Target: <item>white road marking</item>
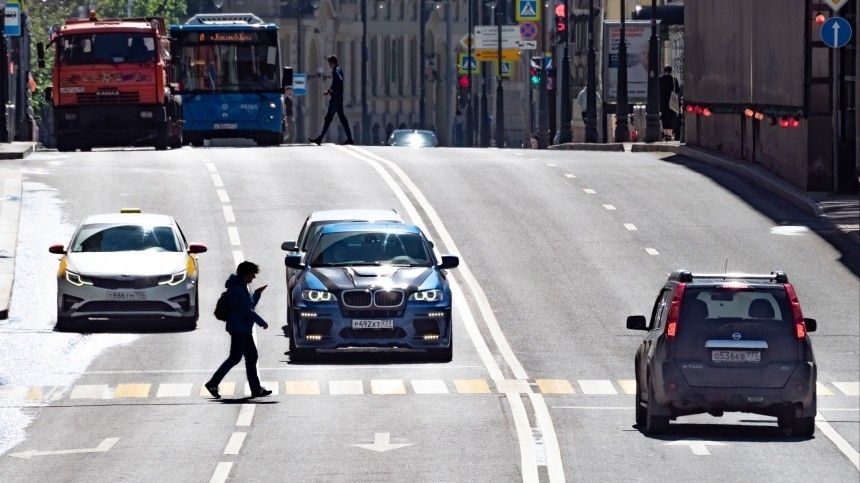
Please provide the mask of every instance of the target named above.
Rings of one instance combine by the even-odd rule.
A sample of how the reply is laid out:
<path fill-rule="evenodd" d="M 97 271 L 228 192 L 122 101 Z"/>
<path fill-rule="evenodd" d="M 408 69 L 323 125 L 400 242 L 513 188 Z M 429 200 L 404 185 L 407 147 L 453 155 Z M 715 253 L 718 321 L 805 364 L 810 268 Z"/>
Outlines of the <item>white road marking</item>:
<path fill-rule="evenodd" d="M 851 396 L 860 396 L 860 382 L 833 382 L 831 383 L 846 395 Z"/>
<path fill-rule="evenodd" d="M 211 478 L 209 483 L 225 483 L 227 480 L 233 464 L 232 462 L 219 462 L 213 475 Z"/>
<path fill-rule="evenodd" d="M 596 406 L 552 406 L 552 409 L 574 409 L 597 410 L 633 410 L 634 408 L 633 406 L 625 407 L 618 407 L 612 406 L 608 407 Z"/>
<path fill-rule="evenodd" d="M 237 455 L 239 452 L 247 434 L 248 433 L 242 432 L 234 432 L 231 436 L 225 449 L 223 455 Z"/>
<path fill-rule="evenodd" d="M 507 379 L 509 380 L 495 380 L 497 391 L 499 393 L 509 394 L 510 397 L 517 394 L 529 393 L 533 392 L 527 380 Z"/>
<path fill-rule="evenodd" d="M 157 398 L 168 397 L 189 397 L 192 390 L 193 384 L 160 384 L 155 397 Z"/>
<path fill-rule="evenodd" d="M 216 192 L 218 196 L 221 203 L 229 203 L 230 199 L 226 191 L 227 190 L 219 189 Z"/>
<path fill-rule="evenodd" d="M 535 409 L 535 415 L 540 429 L 543 435 L 549 476 L 551 482 L 561 481 L 565 481 L 565 477 L 563 471 L 563 465 L 560 448 L 557 442 L 558 440 L 547 405 L 542 394 L 534 393 L 529 393 L 529 397 L 532 402 Z"/>
<path fill-rule="evenodd" d="M 519 443 L 522 472 L 522 480 L 525 482 L 539 482 L 538 469 L 538 464 L 536 452 L 536 447 L 530 425 L 529 419 L 522 401 L 521 397 L 506 397 L 509 404 L 517 432 Z"/>
<path fill-rule="evenodd" d="M 830 439 L 843 454 L 853 463 L 856 468 L 860 471 L 860 454 L 840 435 L 836 431 L 826 420 L 819 411 L 816 416 L 816 425 L 820 431 L 824 433 L 826 437 Z"/>
<path fill-rule="evenodd" d="M 384 163 L 400 179 L 424 210 L 448 251 L 454 253 L 459 252 L 453 240 L 433 207 L 420 190 L 399 166 L 388 160 L 360 148 L 355 149 L 365 157 L 357 156 L 352 150 L 340 149 L 359 159 L 363 159 L 377 170 L 405 207 L 415 223 L 422 227 L 423 223 L 416 209 L 401 188 L 392 180 L 390 175 L 373 160 Z M 485 293 L 462 258 L 457 272 L 465 281 L 474 297 L 486 325 L 500 353 L 516 379 L 529 380 L 528 375 L 514 354 L 497 321 Z M 534 443 L 529 426 L 523 427 L 517 425 L 517 431 L 521 445 L 525 441 L 526 447 L 521 447 L 521 452 L 534 451 Z M 493 358 L 491 363 L 485 359 L 485 353 L 481 357 L 494 380 L 503 379 L 500 369 Z M 554 466 L 547 469 L 550 475 L 560 475 L 555 481 L 565 481 L 560 459 L 548 461 Z M 470 330 L 470 335 L 479 354 L 484 350 L 491 356 L 479 330 L 476 335 Z M 529 399 L 537 412 L 547 409 L 543 397 Z M 531 476 L 536 467 L 524 465 L 521 470 L 524 481 L 534 481 Z M 545 441 L 549 452 L 560 451 L 557 437 Z M 461 313 L 471 313 L 467 304 L 457 304 Z M 452 291 L 456 289 L 462 295 L 452 277 Z M 554 430 L 546 433 L 555 436 Z M 552 425 L 551 418 L 546 423 Z"/>
<path fill-rule="evenodd" d="M 646 253 L 653 256 L 659 255 L 659 253 L 656 249 L 652 248 L 645 248 Z"/>
<path fill-rule="evenodd" d="M 443 380 L 410 380 L 415 394 L 448 394 L 449 392 L 448 388 Z"/>
<path fill-rule="evenodd" d="M 341 367 L 322 366 L 314 367 L 261 367 L 260 370 L 269 371 L 297 371 L 320 370 L 328 372 L 331 371 L 342 370 L 349 373 L 354 373 L 354 369 L 393 370 L 401 370 L 407 368 L 411 369 L 415 367 L 414 365 L 404 364 L 394 364 L 383 366 L 361 365 L 352 365 Z M 88 371 L 74 374 L 146 374 L 201 373 L 208 374 L 213 371 L 210 369 L 187 369 L 175 370 L 171 369 L 169 370 L 127 371 Z M 454 365 L 447 364 L 432 367 L 433 371 L 444 369 L 472 369 L 484 367 L 480 365 Z M 18 387 L 26 393 L 26 387 L 22 386 L 7 386 L 10 387 Z M 2 395 L 4 387 L 0 389 L 0 395 Z M 71 374 L 73 373 L 59 373 L 62 374 Z"/>
<path fill-rule="evenodd" d="M 242 251 L 232 251 L 232 253 L 234 261 L 234 266 L 238 266 L 241 262 L 245 261 L 245 259 Z"/>
<path fill-rule="evenodd" d="M 329 395 L 359 395 L 363 394 L 363 384 L 361 380 L 345 380 L 341 381 L 329 381 Z"/>
<path fill-rule="evenodd" d="M 587 194 L 596 194 L 596 191 L 593 189 L 583 189 L 583 191 Z"/>
<path fill-rule="evenodd" d="M 547 163 L 546 165 L 549 167 L 557 167 L 557 164 L 553 163 Z"/>
<path fill-rule="evenodd" d="M 607 210 L 616 210 L 616 208 L 614 205 L 608 204 L 604 204 L 603 207 Z"/>
<path fill-rule="evenodd" d="M 238 228 L 236 227 L 228 227 L 228 234 L 230 241 L 231 245 L 236 246 L 241 244 L 239 236 Z"/>
<path fill-rule="evenodd" d="M 212 174 L 211 176 L 213 183 L 215 187 L 222 187 L 224 186 L 223 181 L 219 174 Z"/>
<path fill-rule="evenodd" d="M 636 226 L 634 224 L 630 223 L 623 223 L 624 227 L 629 231 L 634 231 L 638 230 Z"/>
<path fill-rule="evenodd" d="M 28 391 L 26 386 L 6 386 L 4 387 L 0 387 L 0 400 L 15 400 L 24 398 Z"/>
<path fill-rule="evenodd" d="M 405 386 L 402 380 L 396 379 L 391 380 L 373 379 L 371 381 L 371 393 L 377 395 L 405 395 L 406 393 Z"/>
<path fill-rule="evenodd" d="M 609 380 L 577 380 L 584 394 L 614 395 L 618 394 L 617 391 Z"/>
<path fill-rule="evenodd" d="M 107 398 L 107 394 L 108 385 L 75 385 L 70 395 L 70 399 L 103 399 Z"/>
<path fill-rule="evenodd" d="M 390 433 L 375 433 L 373 444 L 350 444 L 353 446 L 377 452 L 383 452 L 410 446 L 414 443 L 408 443 L 394 444 L 390 443 Z"/>
<path fill-rule="evenodd" d="M 712 454 L 707 450 L 707 445 L 721 446 L 725 446 L 725 444 L 720 442 L 699 440 L 681 440 L 665 443 L 665 445 L 678 446 L 689 446 L 695 456 L 708 456 Z"/>
<path fill-rule="evenodd" d="M 272 395 L 275 396 L 279 395 L 279 386 L 280 386 L 278 382 L 270 381 L 261 381 L 261 386 L 266 388 L 272 391 Z M 244 392 L 246 396 L 251 396 L 251 390 L 249 384 L 246 382 L 244 386 Z"/>
<path fill-rule="evenodd" d="M 801 236 L 806 234 L 810 231 L 808 227 L 802 226 L 777 226 L 771 228 L 770 233 L 775 235 L 792 236 Z"/>
<path fill-rule="evenodd" d="M 816 392 L 817 396 L 832 396 L 835 394 L 827 386 L 820 382 L 816 382 Z"/>
<path fill-rule="evenodd" d="M 242 404 L 239 414 L 237 419 L 236 426 L 244 426 L 246 427 L 251 425 L 255 412 L 256 404 Z"/>
<path fill-rule="evenodd" d="M 33 450 L 17 453 L 8 454 L 9 456 L 18 458 L 29 459 L 34 456 L 64 455 L 69 454 L 94 453 L 99 452 L 108 452 L 119 439 L 120 438 L 105 438 L 98 446 L 94 448 L 73 449 L 67 450 L 41 451 Z"/>
<path fill-rule="evenodd" d="M 577 177 L 573 174 L 569 173 L 565 173 L 564 176 L 569 179 L 574 179 Z"/>
<path fill-rule="evenodd" d="M 227 223 L 235 223 L 236 220 L 235 217 L 232 207 L 228 205 L 229 206 L 224 206 L 222 207 L 225 219 Z"/>
<path fill-rule="evenodd" d="M 213 163 L 205 163 L 205 165 L 207 169 L 210 173 L 214 173 L 217 172 L 217 169 Z"/>

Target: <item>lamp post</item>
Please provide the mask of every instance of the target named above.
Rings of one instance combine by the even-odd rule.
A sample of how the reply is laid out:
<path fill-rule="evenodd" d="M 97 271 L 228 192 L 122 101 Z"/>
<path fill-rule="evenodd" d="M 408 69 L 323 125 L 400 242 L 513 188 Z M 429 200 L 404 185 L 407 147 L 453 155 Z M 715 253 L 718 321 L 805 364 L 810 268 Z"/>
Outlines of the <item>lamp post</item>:
<path fill-rule="evenodd" d="M 472 74 L 472 61 L 474 53 L 474 47 L 473 43 L 474 37 L 474 24 L 473 13 L 474 7 L 473 0 L 467 0 L 467 26 L 468 30 L 467 35 L 467 56 L 469 69 L 467 70 L 468 74 L 468 102 L 466 108 L 466 146 L 470 147 L 474 146 L 474 112 L 472 98 L 473 81 Z"/>
<path fill-rule="evenodd" d="M 302 42 L 301 21 L 302 13 L 300 0 L 294 0 L 292 3 L 296 20 L 296 34 L 297 50 L 296 73 L 302 73 Z M 303 115 L 302 108 L 302 96 L 295 96 L 296 126 L 296 140 L 305 140 Z"/>
<path fill-rule="evenodd" d="M 368 61 L 367 30 L 367 0 L 361 0 L 362 41 L 361 50 L 361 143 L 367 145 L 371 144 L 370 141 L 369 110 L 367 98 L 367 65 Z"/>
<path fill-rule="evenodd" d="M 586 104 L 585 135 L 585 142 L 590 143 L 594 143 L 598 142 L 596 95 L 596 54 L 594 44 L 594 0 L 589 0 L 587 52 L 587 81 Z"/>
<path fill-rule="evenodd" d="M 489 69 L 484 68 L 481 73 L 481 88 L 479 116 L 479 147 L 489 147 L 490 136 L 488 122 L 489 115 L 488 102 L 488 95 L 487 91 L 489 80 Z M 487 7 L 490 5 L 485 3 L 481 9 L 482 25 L 486 25 L 488 21 Z"/>
<path fill-rule="evenodd" d="M 496 147 L 500 148 L 504 147 L 504 94 L 502 76 L 502 23 L 504 18 L 506 3 L 504 0 L 496 0 L 495 10 L 497 27 L 498 39 L 497 79 L 496 99 L 495 128 Z"/>
<path fill-rule="evenodd" d="M 572 110 L 570 90 L 570 60 L 569 55 L 570 33 L 570 25 L 572 5 L 565 4 L 565 25 L 564 48 L 561 69 L 561 80 L 560 84 L 561 94 L 561 116 L 559 139 L 559 143 L 568 143 L 572 141 Z M 571 4 L 573 0 L 569 0 Z"/>
<path fill-rule="evenodd" d="M 626 18 L 626 0 L 620 0 L 620 31 L 618 53 L 618 64 L 616 106 L 616 117 L 615 142 L 624 142 L 630 140 L 630 135 L 628 121 L 628 84 L 626 34 L 625 22 Z"/>
<path fill-rule="evenodd" d="M 650 143 L 659 141 L 661 137 L 659 105 L 659 97 L 657 73 L 658 51 L 658 44 L 656 26 L 656 0 L 652 0 L 651 13 L 651 35 L 649 41 L 647 98 L 646 111 L 646 119 L 645 142 Z"/>
<path fill-rule="evenodd" d="M 549 145 L 548 93 L 547 76 L 547 70 L 545 67 L 545 59 L 541 58 L 542 65 L 540 70 L 539 89 L 538 128 L 538 145 L 539 149 L 546 149 Z M 547 35 L 548 25 L 546 3 L 540 2 L 537 8 L 542 8 L 544 11 L 541 17 L 541 51 L 546 55 L 548 43 Z"/>

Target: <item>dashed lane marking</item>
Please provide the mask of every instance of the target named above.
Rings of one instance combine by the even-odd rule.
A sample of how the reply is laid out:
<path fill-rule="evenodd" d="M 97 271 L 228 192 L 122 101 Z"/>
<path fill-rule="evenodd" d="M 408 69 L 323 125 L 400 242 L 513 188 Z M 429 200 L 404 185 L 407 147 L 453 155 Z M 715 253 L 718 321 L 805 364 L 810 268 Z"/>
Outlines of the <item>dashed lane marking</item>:
<path fill-rule="evenodd" d="M 553 163 L 547 163 L 546 166 L 551 167 L 557 167 L 557 164 Z"/>
<path fill-rule="evenodd" d="M 471 380 L 454 380 L 454 382 L 457 392 L 463 394 L 468 394 L 491 393 L 489 386 L 485 380 L 481 379 L 475 379 Z"/>
<path fill-rule="evenodd" d="M 77 385 L 72 390 L 70 397 L 70 399 L 103 399 L 106 395 L 108 387 L 107 385 Z"/>
<path fill-rule="evenodd" d="M 363 394 L 363 383 L 359 380 L 348 380 L 344 381 L 329 381 L 329 394 L 334 395 L 359 395 Z"/>
<path fill-rule="evenodd" d="M 575 390 L 569 381 L 561 379 L 538 379 L 536 382 L 542 394 L 575 394 Z"/>
<path fill-rule="evenodd" d="M 645 248 L 646 253 L 653 256 L 659 255 L 659 251 L 653 248 Z"/>
<path fill-rule="evenodd" d="M 613 395 L 617 394 L 617 391 L 609 380 L 577 380 L 584 394 L 593 395 Z"/>
<path fill-rule="evenodd" d="M 236 426 L 245 427 L 251 426 L 255 412 L 256 404 L 242 404 L 239 414 L 237 419 Z"/>
<path fill-rule="evenodd" d="M 596 194 L 596 191 L 594 189 L 590 189 L 586 188 L 588 189 L 583 189 L 583 191 L 587 194 Z"/>
<path fill-rule="evenodd" d="M 229 203 L 230 199 L 226 191 L 227 190 L 219 189 L 216 192 L 218 196 L 221 203 Z"/>
<path fill-rule="evenodd" d="M 225 483 L 227 480 L 233 464 L 232 462 L 219 462 L 216 467 L 215 471 L 209 482 L 210 483 Z"/>
<path fill-rule="evenodd" d="M 237 227 L 232 227 L 228 227 L 228 236 L 230 240 L 231 245 L 236 246 L 241 245 L 238 229 Z"/>
<path fill-rule="evenodd" d="M 224 186 L 223 181 L 219 174 L 213 174 L 212 173 L 211 178 L 215 187 L 222 187 Z"/>
<path fill-rule="evenodd" d="M 448 394 L 449 392 L 448 388 L 443 380 L 412 380 L 411 383 L 415 394 Z"/>
<path fill-rule="evenodd" d="M 636 390 L 636 380 L 617 380 L 618 385 L 622 388 L 622 391 L 626 394 L 630 395 L 631 394 L 635 394 Z"/>
<path fill-rule="evenodd" d="M 406 391 L 405 386 L 402 380 L 383 380 L 377 379 L 375 380 L 371 380 L 371 393 L 378 395 L 405 395 Z"/>
<path fill-rule="evenodd" d="M 236 250 L 232 252 L 232 253 L 234 261 L 234 266 L 238 266 L 238 264 L 244 261 L 244 257 L 243 252 L 239 250 Z"/>
<path fill-rule="evenodd" d="M 224 206 L 222 207 L 224 216 L 227 223 L 235 223 L 236 219 L 233 210 L 231 206 Z"/>
<path fill-rule="evenodd" d="M 630 223 L 624 223 L 623 226 L 629 231 L 637 231 L 638 229 L 634 224 Z"/>
<path fill-rule="evenodd" d="M 189 397 L 193 388 L 193 384 L 187 383 L 189 384 L 160 384 L 156 394 L 157 398 L 166 397 Z"/>
<path fill-rule="evenodd" d="M 574 174 L 570 173 L 565 173 L 564 176 L 569 179 L 574 179 L 577 177 Z"/>
<path fill-rule="evenodd" d="M 849 396 L 860 396 L 860 382 L 833 382 L 832 384 L 845 394 Z"/>
<path fill-rule="evenodd" d="M 603 207 L 607 210 L 613 211 L 611 210 L 616 210 L 616 208 L 614 205 L 608 204 L 604 204 Z"/>
<path fill-rule="evenodd" d="M 235 393 L 235 382 L 221 382 L 219 386 L 219 394 L 222 396 L 233 396 Z M 209 391 L 205 388 L 205 384 L 203 384 L 200 389 L 199 396 L 210 396 Z"/>
<path fill-rule="evenodd" d="M 217 172 L 217 169 L 213 163 L 205 163 L 205 165 L 207 169 L 210 173 L 214 173 Z"/>
<path fill-rule="evenodd" d="M 114 398 L 144 398 L 148 397 L 151 386 L 151 384 L 119 384 L 114 393 Z"/>
<path fill-rule="evenodd" d="M 318 381 L 285 381 L 285 395 L 320 395 L 320 386 Z"/>
<path fill-rule="evenodd" d="M 65 389 L 63 386 L 35 386 L 30 389 L 26 397 L 27 400 L 56 400 L 61 397 Z"/>
<path fill-rule="evenodd" d="M 239 452 L 247 434 L 248 433 L 242 432 L 234 432 L 231 436 L 224 451 L 223 455 L 237 455 Z"/>

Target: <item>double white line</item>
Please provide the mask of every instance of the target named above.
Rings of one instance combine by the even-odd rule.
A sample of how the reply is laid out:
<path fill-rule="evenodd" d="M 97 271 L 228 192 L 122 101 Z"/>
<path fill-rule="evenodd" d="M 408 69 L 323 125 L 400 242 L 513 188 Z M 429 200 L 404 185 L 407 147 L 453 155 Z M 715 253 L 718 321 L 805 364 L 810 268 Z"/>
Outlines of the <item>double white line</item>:
<path fill-rule="evenodd" d="M 565 479 L 558 440 L 548 408 L 542 394 L 532 392 L 528 375 L 514 354 L 500 327 L 484 292 L 461 256 L 457 272 L 462 278 L 477 303 L 481 318 L 514 380 L 505 379 L 503 370 L 496 361 L 480 331 L 461 288 L 453 277 L 449 278 L 454 297 L 461 301 L 456 307 L 482 361 L 500 392 L 505 393 L 510 406 L 520 445 L 522 476 L 523 482 L 539 482 L 538 467 L 545 465 L 551 482 L 563 482 Z M 393 172 L 421 207 L 444 246 L 444 252 L 459 253 L 455 243 L 432 206 L 420 190 L 399 166 L 360 147 L 338 148 L 342 151 L 367 163 L 377 171 L 405 208 L 410 219 L 424 231 L 428 231 L 421 214 L 391 174 Z M 531 427 L 528 413 L 521 394 L 527 394 L 537 425 L 536 429 Z"/>

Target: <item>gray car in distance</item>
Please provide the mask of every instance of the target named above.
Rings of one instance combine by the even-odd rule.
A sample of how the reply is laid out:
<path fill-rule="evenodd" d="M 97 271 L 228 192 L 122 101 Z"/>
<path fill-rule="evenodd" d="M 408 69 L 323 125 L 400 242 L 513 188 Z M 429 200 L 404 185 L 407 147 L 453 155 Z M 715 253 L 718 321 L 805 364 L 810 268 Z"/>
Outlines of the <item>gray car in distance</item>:
<path fill-rule="evenodd" d="M 767 275 L 736 274 L 702 275 L 679 269 L 670 275 L 655 301 L 649 321 L 642 315 L 627 317 L 627 329 L 648 331 L 635 355 L 636 395 L 636 423 L 649 434 L 658 434 L 668 429 L 669 422 L 679 416 L 703 413 L 721 417 L 725 411 L 747 412 L 777 417 L 778 425 L 796 436 L 812 436 L 815 426 L 817 369 L 808 333 L 816 330 L 816 320 L 803 317 L 797 296 L 785 273 L 777 272 Z"/>

